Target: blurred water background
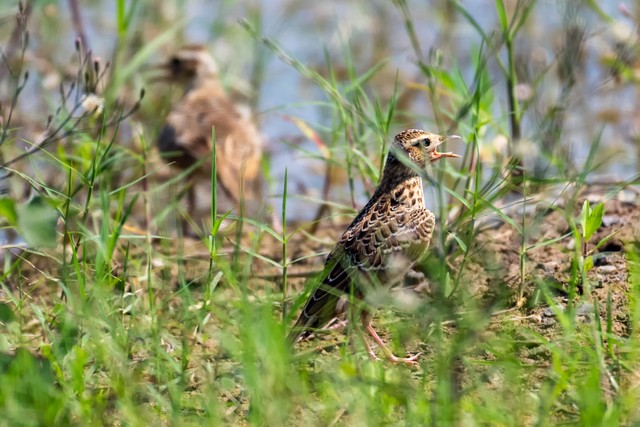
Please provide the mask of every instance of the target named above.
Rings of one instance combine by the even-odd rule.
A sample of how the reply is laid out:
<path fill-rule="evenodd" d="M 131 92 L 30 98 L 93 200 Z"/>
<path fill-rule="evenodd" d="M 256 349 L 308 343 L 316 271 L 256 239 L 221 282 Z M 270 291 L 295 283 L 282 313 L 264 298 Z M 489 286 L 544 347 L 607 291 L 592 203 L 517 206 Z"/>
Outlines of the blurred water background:
<path fill-rule="evenodd" d="M 382 61 L 387 61 L 370 83 L 372 95 L 385 103 L 392 97 L 396 78 L 410 114 L 394 125 L 393 131 L 406 127 L 435 128 L 431 107 L 417 63 L 437 49 L 450 68 L 457 68 L 465 80 L 472 81 L 476 54 L 482 43 L 475 28 L 457 11 L 454 3 L 440 0 L 406 2 L 420 46 L 412 45 L 398 1 L 313 1 L 307 0 L 134 2 L 130 34 L 125 38 L 117 25 L 116 2 L 95 0 L 81 3 L 79 11 L 87 42 L 95 57 L 111 58 L 119 43 L 137 43 L 137 50 L 173 27 L 175 34 L 160 45 L 151 62 L 185 43 L 205 43 L 219 63 L 224 83 L 244 96 L 257 115 L 257 121 L 268 142 L 273 178 L 270 191 L 273 204 L 278 207 L 285 168 L 289 171 L 289 218 L 308 219 L 314 215 L 306 199 L 296 201 L 296 193 L 318 198 L 326 164 L 312 157 L 319 154 L 317 146 L 303 136 L 291 117 L 300 119 L 321 133 L 332 126 L 332 114 L 320 89 L 261 45 L 237 23 L 240 18 L 259 24 L 259 32 L 279 42 L 288 54 L 320 72 L 326 72 L 327 57 L 331 59 L 336 74 L 340 74 L 351 60 L 360 74 Z M 580 62 L 580 73 L 563 111 L 562 139 L 567 155 L 578 168 L 584 162 L 595 139 L 601 138 L 599 175 L 608 178 L 631 179 L 638 174 L 638 143 L 640 131 L 637 84 L 617 77 L 612 70 L 622 51 L 634 52 L 637 41 L 636 23 L 622 12 L 620 1 L 538 1 L 516 41 L 518 65 L 523 71 L 552 68 L 571 26 L 584 29 L 584 42 L 575 60 Z M 71 68 L 77 32 L 67 2 L 50 2 L 33 8 L 29 69 L 35 69 L 41 79 L 31 79 L 18 109 L 32 120 L 43 122 L 54 103 L 58 81 L 54 73 Z M 498 29 L 498 17 L 492 0 L 465 0 L 464 8 L 486 32 Z M 480 142 L 486 151 L 485 162 L 494 162 L 509 132 L 505 119 L 502 123 L 487 129 Z M 523 152 L 536 156 L 541 135 L 540 122 L 530 115 L 522 123 Z M 494 116 L 504 118 L 508 111 L 505 81 L 495 64 L 490 64 L 496 98 Z M 556 103 L 562 89 L 561 78 L 546 78 L 537 95 L 541 110 Z M 144 87 L 152 94 L 168 90 L 150 85 L 143 71 L 133 75 L 127 89 Z M 3 5 L 2 35 L 10 33 L 15 5 Z M 145 116 L 144 129 L 158 129 L 162 122 L 161 113 Z M 348 199 L 346 186 L 335 186 L 332 198 L 343 201 Z M 256 94 L 252 94 L 252 76 L 259 62 L 261 72 Z M 58 69 L 38 65 L 40 55 L 57 64 Z M 523 84 L 523 98 L 528 88 Z"/>

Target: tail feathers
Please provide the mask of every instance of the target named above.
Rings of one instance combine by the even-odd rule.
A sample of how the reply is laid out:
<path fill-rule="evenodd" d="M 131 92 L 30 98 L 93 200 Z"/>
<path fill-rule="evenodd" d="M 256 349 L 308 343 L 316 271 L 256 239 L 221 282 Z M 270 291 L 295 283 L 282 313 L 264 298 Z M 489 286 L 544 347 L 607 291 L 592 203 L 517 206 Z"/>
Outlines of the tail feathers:
<path fill-rule="evenodd" d="M 337 262 L 335 256 L 329 255 L 325 269 L 330 272 L 324 277 L 322 282 L 313 292 L 306 303 L 299 318 L 293 328 L 289 336 L 289 342 L 293 344 L 303 338 L 308 336 L 315 330 L 322 327 L 338 314 L 338 301 L 350 291 L 350 279 L 348 273 L 343 267 L 341 263 Z"/>
<path fill-rule="evenodd" d="M 322 327 L 338 314 L 337 306 L 340 296 L 344 294 L 334 288 L 326 289 L 324 282 L 323 285 L 315 290 L 305 305 L 298 319 L 288 337 L 288 341 L 293 345 L 300 340 L 309 336 L 316 330 Z"/>
<path fill-rule="evenodd" d="M 303 311 L 288 336 L 287 341 L 292 345 L 306 338 L 311 334 L 313 329 L 317 328 L 314 323 L 315 318 L 306 316 L 304 310 Z"/>

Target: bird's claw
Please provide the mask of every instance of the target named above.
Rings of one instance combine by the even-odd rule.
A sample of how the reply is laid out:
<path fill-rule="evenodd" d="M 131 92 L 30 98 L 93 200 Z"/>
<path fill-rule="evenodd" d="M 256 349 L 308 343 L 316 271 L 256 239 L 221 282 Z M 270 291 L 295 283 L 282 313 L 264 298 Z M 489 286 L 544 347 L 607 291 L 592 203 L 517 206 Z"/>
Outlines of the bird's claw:
<path fill-rule="evenodd" d="M 386 359 L 394 364 L 400 364 L 417 365 L 419 357 L 423 354 L 420 352 L 408 357 L 404 358 L 398 357 L 392 354 L 389 354 Z M 383 360 L 376 355 L 373 351 L 369 351 L 368 353 L 371 360 L 377 362 Z"/>
<path fill-rule="evenodd" d="M 392 354 L 388 355 L 388 359 L 391 363 L 396 364 L 402 363 L 412 365 L 416 365 L 418 364 L 417 359 L 421 356 L 422 352 L 420 352 L 408 357 L 404 358 L 400 358 Z"/>

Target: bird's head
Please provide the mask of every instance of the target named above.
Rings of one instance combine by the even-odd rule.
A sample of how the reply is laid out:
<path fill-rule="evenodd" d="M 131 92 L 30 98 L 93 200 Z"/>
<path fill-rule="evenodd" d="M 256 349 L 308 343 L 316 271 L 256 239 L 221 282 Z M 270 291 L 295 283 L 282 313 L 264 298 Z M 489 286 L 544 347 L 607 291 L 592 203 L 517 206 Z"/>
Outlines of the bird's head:
<path fill-rule="evenodd" d="M 458 135 L 443 136 L 417 129 L 409 129 L 401 132 L 395 136 L 392 148 L 392 153 L 398 158 L 406 157 L 422 170 L 427 163 L 434 162 L 442 158 L 449 157 L 455 158 L 460 156 L 450 152 L 438 152 L 437 147 L 443 143 L 450 140 L 460 139 Z"/>
<path fill-rule="evenodd" d="M 217 77 L 218 69 L 214 60 L 204 45 L 188 45 L 183 47 L 171 56 L 157 67 L 163 73 L 157 80 L 162 80 L 191 85 L 195 84 L 199 80 Z"/>

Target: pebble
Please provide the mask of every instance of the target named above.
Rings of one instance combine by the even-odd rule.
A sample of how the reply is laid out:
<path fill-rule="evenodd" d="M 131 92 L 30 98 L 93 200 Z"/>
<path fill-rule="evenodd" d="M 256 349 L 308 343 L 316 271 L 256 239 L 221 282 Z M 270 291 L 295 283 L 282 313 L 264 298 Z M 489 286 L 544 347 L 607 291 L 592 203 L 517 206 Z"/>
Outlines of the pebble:
<path fill-rule="evenodd" d="M 576 311 L 576 315 L 579 316 L 589 316 L 594 313 L 593 312 L 593 305 L 589 303 L 583 303 Z"/>
<path fill-rule="evenodd" d="M 620 191 L 617 196 L 617 199 L 621 201 L 623 203 L 628 204 L 633 206 L 637 206 L 638 204 L 638 197 L 637 193 L 627 189 Z"/>
<path fill-rule="evenodd" d="M 600 265 L 602 266 L 598 266 L 596 271 L 599 273 L 604 274 L 611 274 L 616 272 L 617 271 L 617 267 L 614 265 Z"/>
<path fill-rule="evenodd" d="M 543 317 L 540 322 L 542 326 L 549 327 L 550 327 L 556 324 L 558 322 L 554 319 L 549 317 Z"/>
<path fill-rule="evenodd" d="M 551 307 L 547 307 L 543 312 L 543 316 L 549 318 L 556 317 L 557 314 L 556 313 Z M 561 311 L 564 311 L 564 308 L 560 307 L 559 307 Z"/>
<path fill-rule="evenodd" d="M 617 224 L 621 223 L 621 217 L 618 215 L 604 215 L 602 218 L 602 225 L 606 227 Z"/>

